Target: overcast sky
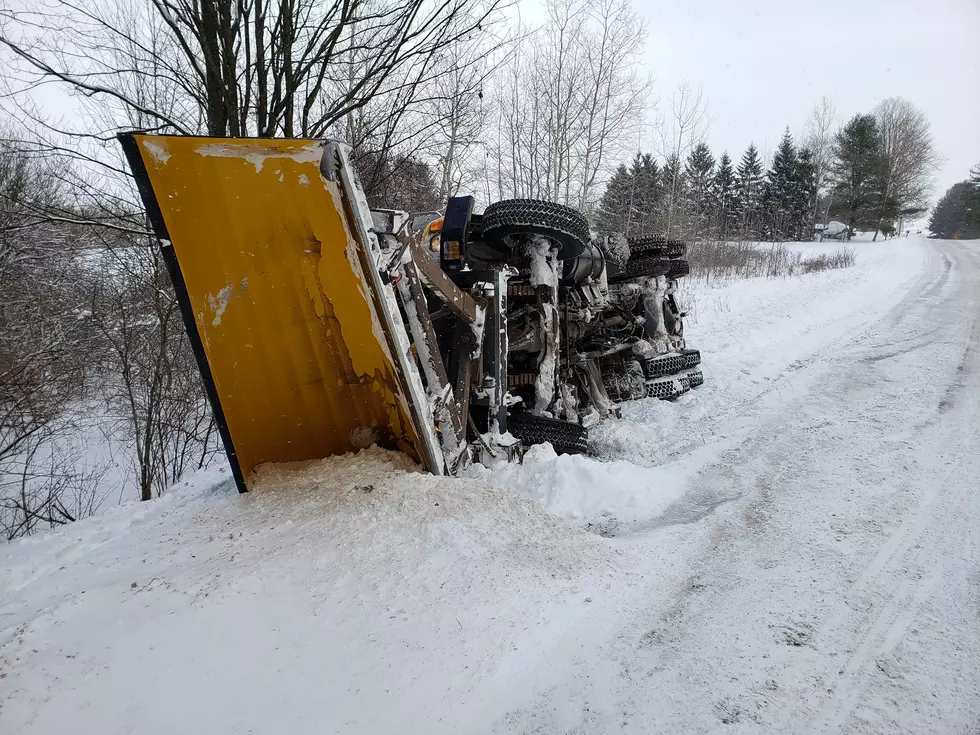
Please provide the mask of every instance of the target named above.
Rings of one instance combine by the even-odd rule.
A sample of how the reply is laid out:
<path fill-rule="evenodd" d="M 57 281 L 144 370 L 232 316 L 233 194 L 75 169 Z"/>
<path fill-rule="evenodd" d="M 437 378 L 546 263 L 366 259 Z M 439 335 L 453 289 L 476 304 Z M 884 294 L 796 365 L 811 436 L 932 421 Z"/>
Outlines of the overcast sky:
<path fill-rule="evenodd" d="M 646 63 L 654 77 L 662 111 L 668 111 L 671 91 L 684 79 L 702 88 L 712 120 L 708 141 L 716 155 L 726 148 L 736 162 L 749 141 L 771 154 L 786 125 L 798 135 L 812 107 L 824 94 L 833 100 L 841 122 L 888 97 L 902 96 L 924 111 L 931 122 L 937 147 L 946 160 L 937 177 L 935 200 L 946 187 L 967 177 L 969 168 L 980 161 L 980 0 L 634 0 L 634 5 L 650 23 Z"/>
<path fill-rule="evenodd" d="M 933 201 L 951 184 L 967 178 L 970 167 L 980 161 L 980 0 L 633 0 L 634 6 L 647 21 L 649 34 L 643 65 L 654 78 L 661 113 L 669 112 L 671 93 L 683 80 L 702 90 L 712 122 L 707 138 L 716 157 L 726 148 L 736 163 L 750 141 L 769 157 L 787 125 L 796 136 L 801 134 L 812 106 L 825 95 L 835 103 L 839 123 L 889 97 L 902 96 L 924 111 L 932 123 L 936 145 L 945 161 L 937 175 Z M 544 21 L 543 0 L 520 0 L 516 11 L 534 24 Z M 644 147 L 659 153 L 658 137 L 651 131 Z M 64 96 L 51 90 L 64 108 Z"/>

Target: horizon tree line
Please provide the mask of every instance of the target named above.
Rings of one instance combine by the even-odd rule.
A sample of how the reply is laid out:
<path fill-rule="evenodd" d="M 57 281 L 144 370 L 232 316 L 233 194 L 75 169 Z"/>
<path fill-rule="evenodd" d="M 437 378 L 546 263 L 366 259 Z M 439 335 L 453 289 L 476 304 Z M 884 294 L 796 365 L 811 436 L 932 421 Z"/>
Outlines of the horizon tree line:
<path fill-rule="evenodd" d="M 670 237 L 751 240 L 812 240 L 818 225 L 837 218 L 847 226 L 849 234 L 860 229 L 889 236 L 907 220 L 926 212 L 934 172 L 939 162 L 925 115 L 904 99 L 895 98 L 883 101 L 869 114 L 857 114 L 831 136 L 832 109 L 826 99 L 813 111 L 805 141 L 795 141 L 787 127 L 767 168 L 754 143 L 750 143 L 735 166 L 727 150 L 716 160 L 705 141 L 696 143 L 682 162 L 674 151 L 660 161 L 649 153 L 637 153 L 629 165 L 620 164 L 610 178 L 594 215 L 600 229 L 607 232 L 620 231 L 632 236 L 659 234 Z"/>

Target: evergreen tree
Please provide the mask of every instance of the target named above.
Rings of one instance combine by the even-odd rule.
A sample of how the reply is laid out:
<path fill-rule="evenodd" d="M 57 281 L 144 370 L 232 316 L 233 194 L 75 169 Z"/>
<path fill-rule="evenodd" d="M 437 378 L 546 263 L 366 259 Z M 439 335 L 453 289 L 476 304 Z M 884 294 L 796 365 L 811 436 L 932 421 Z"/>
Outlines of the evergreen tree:
<path fill-rule="evenodd" d="M 792 225 L 790 237 L 796 240 L 812 240 L 814 232 L 814 223 L 813 218 L 817 200 L 818 191 L 816 177 L 816 167 L 812 151 L 805 147 L 799 150 L 796 168 L 794 170 L 791 184 L 792 190 Z"/>
<path fill-rule="evenodd" d="M 436 210 L 443 206 L 445 202 L 441 196 L 431 167 L 426 162 L 409 155 L 383 155 L 375 153 L 362 153 L 354 161 L 370 206 L 391 207 L 411 212 L 420 212 Z"/>
<path fill-rule="evenodd" d="M 621 233 L 634 237 L 655 233 L 655 221 L 662 196 L 659 166 L 651 155 L 638 153 L 629 168 L 621 164 L 611 178 L 601 199 L 596 220 L 599 231 L 606 233 Z"/>
<path fill-rule="evenodd" d="M 684 170 L 684 178 L 685 186 L 684 191 L 685 207 L 688 223 L 693 229 L 695 235 L 704 231 L 709 212 L 712 207 L 712 200 L 715 160 L 707 144 L 702 142 L 693 149 L 686 160 Z"/>
<path fill-rule="evenodd" d="M 716 221 L 719 237 L 726 239 L 737 207 L 736 196 L 736 181 L 735 174 L 730 157 L 726 150 L 720 158 L 718 168 L 712 183 L 712 196 L 716 209 Z"/>
<path fill-rule="evenodd" d="M 876 227 L 883 206 L 884 188 L 883 143 L 876 119 L 873 115 L 859 115 L 853 117 L 835 136 L 834 157 L 829 173 L 835 198 L 835 209 L 852 231 L 856 227 Z"/>
<path fill-rule="evenodd" d="M 763 226 L 766 236 L 771 239 L 782 240 L 795 235 L 795 210 L 796 196 L 794 179 L 798 172 L 798 157 L 791 135 L 787 127 L 778 147 L 767 175 L 763 193 L 763 204 L 765 215 Z"/>
<path fill-rule="evenodd" d="M 634 165 L 637 184 L 634 200 L 633 215 L 629 232 L 630 236 L 640 236 L 658 234 L 657 223 L 657 218 L 663 197 L 663 175 L 657 162 L 651 154 L 644 154 L 638 157 Z"/>
<path fill-rule="evenodd" d="M 616 233 L 626 233 L 628 226 L 633 186 L 633 175 L 625 164 L 620 164 L 608 182 L 601 198 L 596 216 L 596 224 L 599 231 L 607 234 Z"/>
<path fill-rule="evenodd" d="M 750 144 L 743 156 L 736 173 L 736 195 L 738 220 L 742 236 L 756 236 L 760 210 L 762 205 L 763 185 L 763 179 L 762 166 L 758 151 L 754 144 Z"/>
<path fill-rule="evenodd" d="M 684 175 L 679 157 L 675 154 L 670 154 L 664 162 L 661 177 L 663 195 L 660 208 L 659 229 L 662 233 L 669 236 L 677 233 L 679 226 L 678 217 L 679 213 L 680 196 L 684 188 Z"/>
<path fill-rule="evenodd" d="M 928 227 L 934 236 L 947 239 L 952 238 L 969 239 L 980 238 L 980 225 L 974 216 L 973 208 L 977 200 L 977 189 L 969 180 L 955 184 L 949 188 L 937 204 L 930 218 Z"/>

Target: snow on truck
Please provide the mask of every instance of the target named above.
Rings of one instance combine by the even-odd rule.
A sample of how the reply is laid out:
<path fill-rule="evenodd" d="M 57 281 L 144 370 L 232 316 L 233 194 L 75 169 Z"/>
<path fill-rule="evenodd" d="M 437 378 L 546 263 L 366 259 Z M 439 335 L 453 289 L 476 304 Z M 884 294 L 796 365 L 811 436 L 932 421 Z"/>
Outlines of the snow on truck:
<path fill-rule="evenodd" d="M 230 139 L 125 134 L 120 137 L 165 260 L 238 488 L 247 491 L 252 470 L 259 464 L 313 459 L 379 445 L 406 453 L 435 474 L 454 474 L 468 463 L 496 457 L 519 461 L 524 446 L 549 441 L 559 453 L 586 452 L 590 425 L 619 413 L 619 403 L 644 397 L 672 398 L 703 383 L 699 351 L 688 349 L 674 287 L 688 269 L 685 243 L 658 237 L 595 236 L 581 212 L 554 203 L 523 199 L 498 201 L 477 214 L 472 197 L 450 197 L 444 212 L 419 214 L 369 209 L 345 145 L 334 141 Z"/>

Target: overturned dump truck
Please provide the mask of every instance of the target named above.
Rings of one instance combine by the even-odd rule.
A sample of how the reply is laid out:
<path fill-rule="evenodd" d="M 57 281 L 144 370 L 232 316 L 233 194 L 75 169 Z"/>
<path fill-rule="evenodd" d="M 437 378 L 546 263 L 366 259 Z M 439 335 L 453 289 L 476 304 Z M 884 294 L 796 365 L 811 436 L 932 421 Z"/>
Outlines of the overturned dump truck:
<path fill-rule="evenodd" d="M 369 208 L 345 145 L 330 141 L 282 139 L 224 139 L 126 134 L 120 137 L 173 282 L 187 330 L 238 488 L 246 492 L 252 470 L 261 463 L 314 459 L 377 445 L 404 452 L 435 474 L 453 474 L 470 462 L 499 458 L 518 461 L 527 445 L 550 441 L 558 452 L 586 452 L 589 426 L 618 414 L 620 402 L 647 397 L 669 399 L 701 384 L 700 354 L 686 345 L 675 283 L 688 272 L 685 243 L 657 237 L 630 240 L 620 235 L 595 237 L 581 212 L 536 199 L 499 201 L 477 214 L 472 197 L 452 197 L 443 212 L 416 214 Z"/>

